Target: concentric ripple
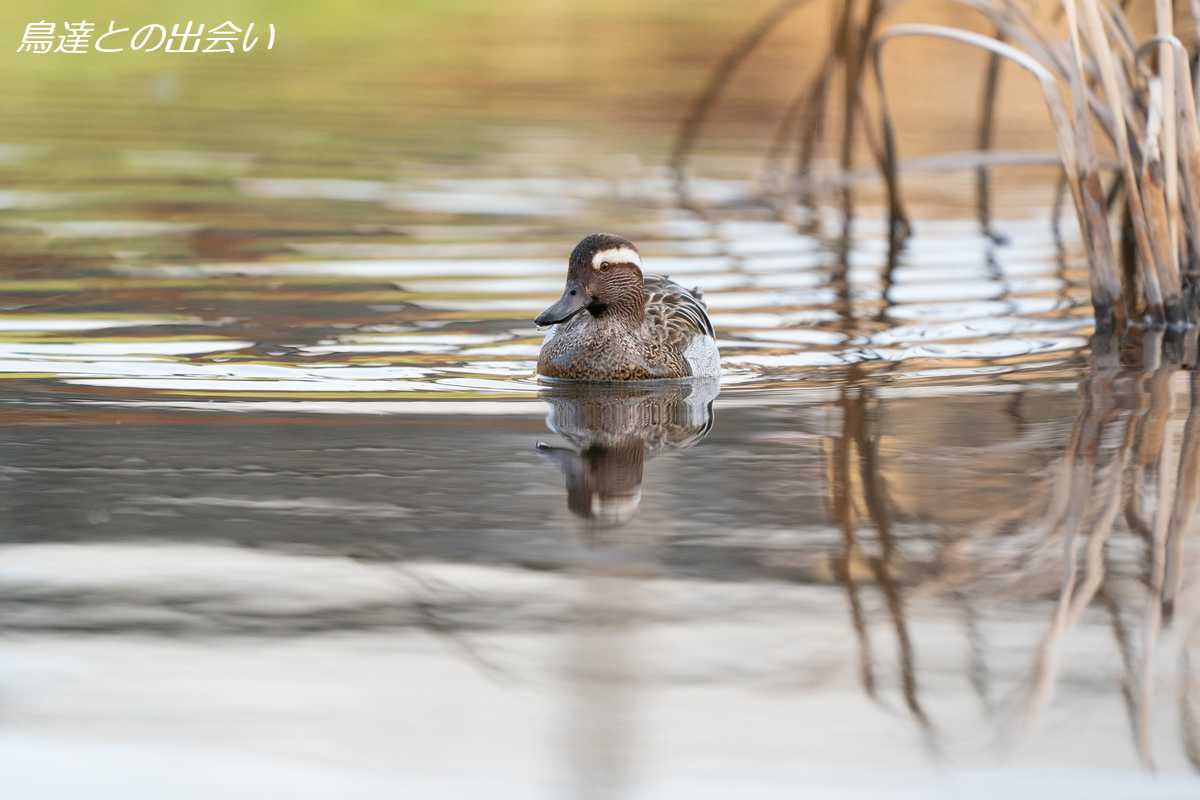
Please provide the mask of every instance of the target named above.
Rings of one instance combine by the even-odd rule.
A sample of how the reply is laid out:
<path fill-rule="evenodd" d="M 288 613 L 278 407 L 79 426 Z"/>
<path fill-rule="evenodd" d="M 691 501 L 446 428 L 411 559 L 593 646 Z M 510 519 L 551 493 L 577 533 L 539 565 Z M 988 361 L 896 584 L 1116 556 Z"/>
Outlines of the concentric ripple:
<path fill-rule="evenodd" d="M 834 224 L 805 228 L 771 218 L 751 205 L 713 221 L 673 208 L 666 180 L 464 178 L 422 182 L 227 177 L 220 188 L 242 212 L 276 220 L 268 227 L 219 228 L 202 214 L 168 222 L 113 218 L 122 208 L 105 208 L 105 219 L 63 214 L 73 196 L 60 197 L 54 221 L 9 218 L 0 235 L 27 242 L 31 232 L 52 268 L 32 275 L 14 259 L 3 272 L 3 295 L 14 300 L 0 314 L 0 377 L 57 401 L 147 402 L 182 397 L 209 401 L 286 399 L 293 402 L 520 399 L 538 391 L 534 371 L 542 336 L 530 320 L 558 294 L 577 218 L 620 231 L 640 242 L 647 269 L 703 289 L 718 332 L 726 390 L 740 392 L 812 385 L 843 377 L 847 369 L 886 370 L 896 381 L 1001 380 L 1010 375 L 1066 367 L 1086 344 L 1090 326 L 1077 251 L 1060 245 L 1043 210 L 1001 223 L 1018 244 L 1003 247 L 982 236 L 973 220 L 943 220 L 926 225 L 889 270 L 880 213 L 865 212 L 845 241 Z M 697 190 L 712 199 L 748 198 L 753 187 L 737 181 L 706 181 Z M 342 220 L 349 204 L 362 221 L 338 225 L 318 224 L 325 214 Z"/>

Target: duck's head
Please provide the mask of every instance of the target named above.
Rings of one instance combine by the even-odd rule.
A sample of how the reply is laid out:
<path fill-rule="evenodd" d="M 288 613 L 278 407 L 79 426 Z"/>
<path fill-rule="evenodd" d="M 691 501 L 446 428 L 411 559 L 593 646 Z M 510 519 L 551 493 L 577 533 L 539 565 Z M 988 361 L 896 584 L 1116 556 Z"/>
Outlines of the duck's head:
<path fill-rule="evenodd" d="M 564 322 L 585 310 L 598 317 L 617 309 L 639 316 L 644 306 L 643 285 L 640 256 L 636 246 L 626 238 L 612 234 L 597 233 L 587 236 L 575 247 L 570 257 L 565 288 L 559 300 L 540 314 L 535 320 L 535 325 L 546 326 Z"/>

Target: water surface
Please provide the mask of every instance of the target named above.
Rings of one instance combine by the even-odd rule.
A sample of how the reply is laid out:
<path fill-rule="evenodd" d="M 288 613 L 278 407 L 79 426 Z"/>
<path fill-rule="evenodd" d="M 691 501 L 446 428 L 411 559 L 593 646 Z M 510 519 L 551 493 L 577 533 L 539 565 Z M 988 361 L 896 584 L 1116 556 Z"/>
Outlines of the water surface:
<path fill-rule="evenodd" d="M 226 68 L 113 61 L 89 85 L 78 72 L 18 71 L 13 100 L 25 112 L 0 155 L 0 416 L 0 549 L 0 749 L 22 796 L 150 797 L 475 795 L 502 786 L 518 797 L 901 796 L 1191 797 L 1196 791 L 1200 709 L 1194 540 L 1197 497 L 1195 335 L 1093 342 L 1085 273 L 1073 229 L 1052 224 L 1045 171 L 1001 187 L 993 205 L 1006 245 L 979 233 L 969 172 L 911 178 L 918 235 L 890 270 L 877 188 L 866 182 L 849 232 L 837 207 L 781 213 L 756 199 L 762 118 L 783 88 L 751 89 L 691 184 L 708 213 L 679 208 L 660 157 L 697 79 L 694 63 L 667 45 L 616 61 L 631 76 L 653 61 L 661 83 L 623 83 L 615 99 L 598 79 L 560 111 L 567 73 L 531 76 L 521 100 L 480 106 L 490 65 L 463 61 L 468 78 L 429 87 L 402 70 L 395 78 L 312 71 L 309 93 L 286 94 L 298 55 L 257 63 L 259 83 L 241 95 Z M 723 353 L 720 384 L 578 389 L 540 386 L 532 373 L 542 336 L 530 320 L 559 293 L 571 245 L 593 229 L 617 230 L 640 244 L 648 268 L 705 290 Z M 620 20 L 588 13 L 511 41 L 516 52 L 539 52 L 582 24 L 620 32 Z M 152 114 L 98 117 L 99 144 L 80 145 L 71 122 L 90 109 L 89 91 Z M 314 63 L 336 63 L 346 31 L 310 32 Z M 495 19 L 472 34 L 494 46 L 521 20 Z M 598 125 L 583 107 L 603 96 L 621 126 Z M 400 113 L 418 90 L 439 100 L 411 119 Z M 920 136 L 946 142 L 955 125 L 932 120 Z M 293 116 L 253 103 L 273 90 Z M 647 24 L 678 31 L 669 13 Z M 234 99 L 204 106 L 220 86 Z M 474 51 L 470 36 L 446 60 Z"/>

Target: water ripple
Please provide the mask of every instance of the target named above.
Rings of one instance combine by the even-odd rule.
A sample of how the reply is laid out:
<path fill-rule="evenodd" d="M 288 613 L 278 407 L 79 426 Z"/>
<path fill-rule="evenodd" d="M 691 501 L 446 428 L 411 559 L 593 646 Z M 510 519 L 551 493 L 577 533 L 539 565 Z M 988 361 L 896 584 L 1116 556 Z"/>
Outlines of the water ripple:
<path fill-rule="evenodd" d="M 889 273 L 881 215 L 867 211 L 848 245 L 832 245 L 818 232 L 734 212 L 716 224 L 670 208 L 667 182 L 470 177 L 408 183 L 376 180 L 239 176 L 251 162 L 225 174 L 240 197 L 280 216 L 297 201 L 454 214 L 454 221 L 265 229 L 213 233 L 202 219 L 113 219 L 80 213 L 33 224 L 50 249 L 64 252 L 54 280 L 35 280 L 18 268 L 0 271 L 0 285 L 16 303 L 0 315 L 0 379 L 72 402 L 171 402 L 172 395 L 264 403 L 268 397 L 293 397 L 297 403 L 420 401 L 526 397 L 538 389 L 533 373 L 542 337 L 529 320 L 559 293 L 572 236 L 560 230 L 562 214 L 593 216 L 638 238 L 648 268 L 704 289 L 723 351 L 723 382 L 733 392 L 790 387 L 854 365 L 884 366 L 914 381 L 968 381 L 1064 364 L 1085 346 L 1089 326 L 1077 253 L 1056 243 L 1049 226 L 1028 219 L 1004 220 L 1005 229 L 1021 231 L 1020 245 L 997 247 L 966 220 L 939 220 L 923 228 Z M 746 182 L 699 181 L 697 192 L 726 200 L 750 190 Z M 613 197 L 644 211 L 636 222 L 611 216 Z M 139 248 L 114 254 L 105 241 L 135 239 Z M 82 246 L 90 259 L 73 266 Z"/>

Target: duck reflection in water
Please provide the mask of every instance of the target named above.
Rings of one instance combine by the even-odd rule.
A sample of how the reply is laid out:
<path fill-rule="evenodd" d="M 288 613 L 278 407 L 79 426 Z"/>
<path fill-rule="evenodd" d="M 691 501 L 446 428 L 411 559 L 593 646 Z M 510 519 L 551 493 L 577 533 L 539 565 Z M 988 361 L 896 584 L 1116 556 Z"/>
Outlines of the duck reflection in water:
<path fill-rule="evenodd" d="M 547 388 L 542 395 L 549 405 L 546 422 L 549 429 L 566 440 L 569 446 L 556 446 L 539 441 L 536 448 L 548 459 L 557 463 L 564 475 L 569 511 L 600 528 L 614 528 L 628 523 L 636 514 L 641 501 L 644 463 L 665 449 L 684 449 L 696 445 L 707 436 L 713 425 L 713 403 L 720 389 L 715 379 L 663 384 L 557 385 Z"/>

